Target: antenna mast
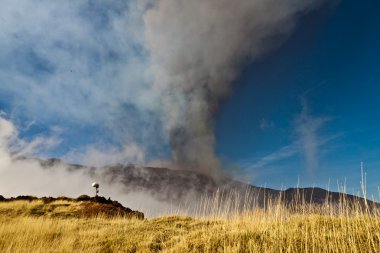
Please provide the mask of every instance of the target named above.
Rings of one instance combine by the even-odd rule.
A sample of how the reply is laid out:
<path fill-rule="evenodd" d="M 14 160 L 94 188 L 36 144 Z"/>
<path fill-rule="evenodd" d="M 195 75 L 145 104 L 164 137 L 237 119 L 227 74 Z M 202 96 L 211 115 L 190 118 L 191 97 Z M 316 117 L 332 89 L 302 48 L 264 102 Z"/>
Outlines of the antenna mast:
<path fill-rule="evenodd" d="M 92 185 L 93 188 L 94 186 L 95 190 L 95 197 L 98 197 L 99 189 L 99 184 L 96 182 L 95 181 Z"/>

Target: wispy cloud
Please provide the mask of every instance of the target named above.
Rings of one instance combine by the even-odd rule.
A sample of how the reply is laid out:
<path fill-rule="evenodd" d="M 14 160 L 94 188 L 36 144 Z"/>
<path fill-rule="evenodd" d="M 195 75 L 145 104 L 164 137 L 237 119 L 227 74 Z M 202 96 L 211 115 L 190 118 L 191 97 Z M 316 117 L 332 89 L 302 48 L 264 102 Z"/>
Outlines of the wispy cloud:
<path fill-rule="evenodd" d="M 255 161 L 246 161 L 241 163 L 242 166 L 246 168 L 257 169 L 262 168 L 273 163 L 280 161 L 293 156 L 299 153 L 299 150 L 296 145 L 292 144 L 294 145 L 290 145 L 283 147 L 276 151 L 270 154 L 260 158 Z"/>
<path fill-rule="evenodd" d="M 324 116 L 313 116 L 310 114 L 308 106 L 305 100 L 302 100 L 302 110 L 300 114 L 296 118 L 294 122 L 295 127 L 295 131 L 297 135 L 299 145 L 301 146 L 301 150 L 306 162 L 306 166 L 309 171 L 313 171 L 318 168 L 319 164 L 319 147 L 325 143 L 327 143 L 325 139 L 319 135 L 319 131 L 330 119 L 330 117 Z"/>
<path fill-rule="evenodd" d="M 69 131 L 74 131 L 76 125 L 104 129 L 104 134 L 95 139 L 111 138 L 120 144 L 137 142 L 158 128 L 152 111 L 159 110 L 152 105 L 155 98 L 150 91 L 150 76 L 147 72 L 148 58 L 144 48 L 143 14 L 146 8 L 142 1 L 50 1 L 5 0 L 1 2 L 0 15 L 0 96 L 7 112 L 11 114 L 12 119 L 32 120 L 33 124 L 49 126 L 56 124 Z M 160 134 L 156 134 L 148 136 L 151 140 Z M 145 141 L 147 145 L 154 142 Z M 28 124 L 26 129 L 32 125 Z"/>
<path fill-rule="evenodd" d="M 264 131 L 264 130 L 273 129 L 275 126 L 273 122 L 272 121 L 268 121 L 268 120 L 264 118 L 262 119 L 261 120 L 259 126 L 260 129 Z"/>
<path fill-rule="evenodd" d="M 19 131 L 13 123 L 13 122 L 6 118 L 6 114 L 0 111 L 0 146 L 3 150 L 3 156 L 5 157 L 9 156 L 4 151 L 5 149 L 8 153 L 18 157 L 23 156 L 33 156 L 41 153 L 48 150 L 52 149 L 60 143 L 60 139 L 58 135 L 48 136 L 37 136 L 30 141 L 26 141 L 19 137 Z"/>
<path fill-rule="evenodd" d="M 134 143 L 129 143 L 121 148 L 116 148 L 108 145 L 100 147 L 89 146 L 79 150 L 73 150 L 66 154 L 62 159 L 89 166 L 96 166 L 94 167 L 104 166 L 117 163 L 124 163 L 122 164 L 130 163 L 136 165 L 142 165 L 146 164 L 145 151 L 138 145 Z"/>
<path fill-rule="evenodd" d="M 242 167 L 252 169 L 261 169 L 273 164 L 298 155 L 304 156 L 305 161 L 305 165 L 308 170 L 312 171 L 318 168 L 319 164 L 320 148 L 340 136 L 342 134 L 326 135 L 321 135 L 320 131 L 332 117 L 325 116 L 312 116 L 308 107 L 306 101 L 302 100 L 302 109 L 300 113 L 295 116 L 293 123 L 293 132 L 291 133 L 294 137 L 293 143 L 282 147 L 270 154 L 254 159 L 248 159 L 240 163 Z"/>

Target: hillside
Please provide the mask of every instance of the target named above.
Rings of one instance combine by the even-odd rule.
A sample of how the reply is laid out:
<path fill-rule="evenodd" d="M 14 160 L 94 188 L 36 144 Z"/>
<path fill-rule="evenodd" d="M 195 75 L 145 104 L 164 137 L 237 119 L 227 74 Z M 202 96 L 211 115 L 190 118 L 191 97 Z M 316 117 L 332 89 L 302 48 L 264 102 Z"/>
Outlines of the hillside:
<path fill-rule="evenodd" d="M 337 214 L 332 207 L 325 205 L 320 208 L 310 209 L 300 206 L 301 212 L 290 213 L 283 206 L 273 205 L 265 209 L 257 209 L 252 212 L 230 216 L 217 215 L 219 216 L 192 218 L 188 217 L 170 216 L 145 220 L 133 219 L 117 216 L 111 218 L 103 215 L 97 216 L 82 216 L 74 217 L 70 215 L 81 208 L 81 201 L 61 200 L 56 200 L 44 204 L 42 200 L 16 200 L 0 202 L 0 252 L 174 252 L 178 253 L 193 252 L 229 252 L 233 253 L 250 252 L 342 252 L 377 252 L 380 247 L 380 220 L 378 215 L 370 215 L 359 209 L 354 210 L 340 209 Z"/>
<path fill-rule="evenodd" d="M 48 197 L 40 198 L 28 196 L 21 196 L 8 199 L 0 196 L 0 252 L 176 252 L 180 253 L 191 252 L 269 252 L 375 252 L 380 248 L 380 209 L 375 205 L 362 205 L 362 200 L 357 198 L 352 199 L 353 203 L 342 199 L 345 204 L 333 205 L 328 202 L 318 203 L 302 201 L 291 204 L 287 202 L 268 202 L 267 206 L 242 210 L 236 209 L 233 202 L 223 202 L 223 206 L 231 206 L 231 212 L 221 212 L 218 205 L 205 206 L 210 210 L 209 215 L 190 217 L 173 215 L 150 219 L 144 219 L 144 214 L 125 207 L 118 202 L 101 197 L 90 197 L 83 195 L 77 198 L 60 197 L 56 198 Z M 305 196 L 298 199 L 306 200 Z"/>
<path fill-rule="evenodd" d="M 92 218 L 96 217 L 119 218 L 123 218 L 144 219 L 144 215 L 142 212 L 134 211 L 121 205 L 121 204 L 116 201 L 108 200 L 103 197 L 90 197 L 86 195 L 83 195 L 77 198 L 60 197 L 56 198 L 48 197 L 39 198 L 31 196 L 20 196 L 7 199 L 0 195 L 0 215 L 6 217 L 14 218 L 23 217 L 63 218 Z"/>

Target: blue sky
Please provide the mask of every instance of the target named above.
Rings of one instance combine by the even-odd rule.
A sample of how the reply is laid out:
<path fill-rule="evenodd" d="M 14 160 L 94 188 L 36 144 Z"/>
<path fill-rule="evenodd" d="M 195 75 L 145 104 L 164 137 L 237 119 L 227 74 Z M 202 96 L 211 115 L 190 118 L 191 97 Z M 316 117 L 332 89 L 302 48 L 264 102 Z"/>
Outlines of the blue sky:
<path fill-rule="evenodd" d="M 223 101 L 215 122 L 216 152 L 223 162 L 226 169 L 239 167 L 239 174 L 246 175 L 256 184 L 277 188 L 295 186 L 299 178 L 301 186 L 317 186 L 337 188 L 337 183 L 347 183 L 349 193 L 358 190 L 360 182 L 360 161 L 364 162 L 368 177 L 367 182 L 369 193 L 378 196 L 377 188 L 380 182 L 380 32 L 379 0 L 360 1 L 348 0 L 342 1 L 336 8 L 328 7 L 312 12 L 301 19 L 297 28 L 289 40 L 279 48 L 245 67 L 230 96 Z M 162 133 L 158 117 L 152 112 L 154 105 L 149 99 L 140 99 L 142 94 L 155 97 L 148 93 L 152 77 L 146 67 L 148 55 L 141 45 L 141 19 L 138 7 L 126 3 L 106 8 L 98 1 L 91 2 L 79 1 L 73 10 L 72 3 L 58 7 L 53 4 L 43 6 L 37 16 L 31 15 L 18 15 L 33 7 L 25 1 L 22 10 L 9 1 L 9 12 L 3 11 L 0 20 L 0 108 L 18 127 L 22 138 L 28 140 L 41 136 L 59 136 L 59 143 L 55 148 L 40 154 L 45 157 L 53 156 L 75 161 L 80 160 L 76 155 L 86 153 L 89 147 L 96 147 L 102 153 L 130 142 L 142 146 L 148 159 L 168 158 L 169 148 Z M 134 148 L 128 150 L 125 161 L 140 159 L 141 154 Z M 118 154 L 115 159 L 121 158 L 123 154 Z"/>
<path fill-rule="evenodd" d="M 248 171 L 254 171 L 255 176 L 253 181 L 257 184 L 265 185 L 277 188 L 282 184 L 287 187 L 296 185 L 299 176 L 301 185 L 305 186 L 314 184 L 325 187 L 330 183 L 330 187 L 337 189 L 337 182 L 346 183 L 349 191 L 360 186 L 360 161 L 364 162 L 368 177 L 367 184 L 373 194 L 378 197 L 377 188 L 380 183 L 380 98 L 380 16 L 376 14 L 380 6 L 379 1 L 342 1 L 335 10 L 325 9 L 304 18 L 296 33 L 283 47 L 259 62 L 253 64 L 246 69 L 233 95 L 224 104 L 217 121 L 218 153 L 227 160 L 236 162 Z M 310 133 L 315 134 L 308 145 L 294 144 L 306 138 L 297 132 L 297 120 L 307 106 Z M 307 145 L 316 149 L 312 155 L 319 165 L 313 168 L 307 161 Z M 292 145 L 298 146 L 293 150 L 286 148 Z"/>

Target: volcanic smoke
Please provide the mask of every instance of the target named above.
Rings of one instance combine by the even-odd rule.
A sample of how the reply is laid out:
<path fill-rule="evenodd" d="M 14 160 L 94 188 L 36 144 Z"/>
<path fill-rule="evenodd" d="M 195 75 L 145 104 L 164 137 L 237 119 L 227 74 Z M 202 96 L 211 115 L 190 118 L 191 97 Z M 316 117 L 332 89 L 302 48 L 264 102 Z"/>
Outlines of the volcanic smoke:
<path fill-rule="evenodd" d="M 216 142 L 214 131 L 214 120 L 221 100 L 228 95 L 244 64 L 254 60 L 271 50 L 277 47 L 288 38 L 295 27 L 297 19 L 302 15 L 319 7 L 323 1 L 319 0 L 215 0 L 161 0 L 155 2 L 154 7 L 148 10 L 144 16 L 146 46 L 150 52 L 152 65 L 155 75 L 153 89 L 160 97 L 161 118 L 167 138 L 172 148 L 172 158 L 175 166 L 212 175 L 216 174 L 220 165 L 214 151 Z"/>

